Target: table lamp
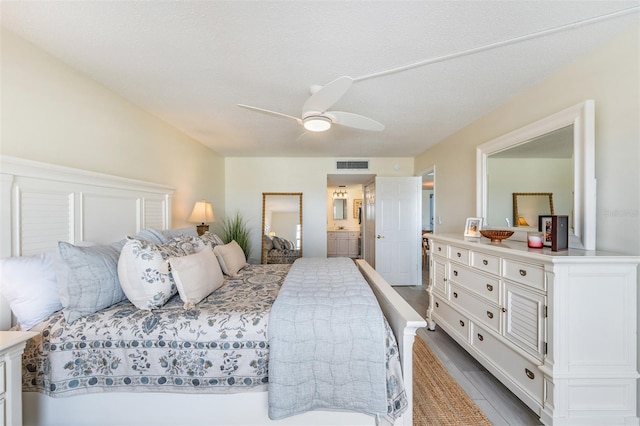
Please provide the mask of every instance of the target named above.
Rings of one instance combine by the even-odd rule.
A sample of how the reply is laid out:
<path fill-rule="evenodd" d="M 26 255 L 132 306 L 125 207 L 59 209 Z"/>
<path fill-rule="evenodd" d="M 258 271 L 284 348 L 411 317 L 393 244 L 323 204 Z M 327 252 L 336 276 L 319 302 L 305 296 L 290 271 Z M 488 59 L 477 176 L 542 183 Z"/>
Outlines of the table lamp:
<path fill-rule="evenodd" d="M 200 223 L 200 225 L 197 225 L 197 231 L 198 235 L 202 235 L 209 230 L 209 225 L 206 223 L 215 221 L 215 217 L 211 203 L 206 201 L 204 198 L 200 201 L 196 202 L 190 215 L 187 220 L 190 222 Z"/>

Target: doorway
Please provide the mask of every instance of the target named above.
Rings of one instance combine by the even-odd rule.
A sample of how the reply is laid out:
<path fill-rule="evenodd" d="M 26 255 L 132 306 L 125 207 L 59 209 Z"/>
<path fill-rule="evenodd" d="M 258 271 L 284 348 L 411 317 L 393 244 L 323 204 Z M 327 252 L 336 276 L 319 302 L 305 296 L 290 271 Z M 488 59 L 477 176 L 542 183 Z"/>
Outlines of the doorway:
<path fill-rule="evenodd" d="M 360 211 L 360 215 L 353 211 L 353 218 L 358 217 L 359 233 L 359 256 L 366 261 L 392 285 L 420 285 L 420 243 L 419 232 L 421 224 L 421 197 L 420 178 L 415 176 L 397 177 L 378 177 L 374 175 L 327 175 L 327 257 L 340 255 L 334 247 L 339 248 L 338 242 L 332 240 L 336 235 L 344 238 L 341 232 L 353 233 L 354 229 L 344 220 L 335 218 L 334 212 L 335 208 L 333 194 L 337 185 L 338 198 L 345 190 L 349 200 L 354 192 L 352 185 L 357 181 Z M 347 201 L 347 209 L 352 210 L 351 204 Z"/>
<path fill-rule="evenodd" d="M 436 213 L 436 197 L 435 193 L 436 189 L 435 182 L 435 165 L 424 170 L 420 175 L 422 178 L 422 219 L 421 230 L 423 239 L 422 252 L 422 285 L 426 287 L 428 285 L 429 279 L 430 248 L 428 242 L 428 236 L 435 231 L 437 226 Z"/>
<path fill-rule="evenodd" d="M 363 211 L 364 185 L 375 179 L 375 174 L 327 174 L 327 220 L 326 224 L 327 234 L 327 257 L 343 256 L 354 258 L 362 258 L 364 253 L 363 240 L 365 229 L 365 223 L 363 223 Z"/>

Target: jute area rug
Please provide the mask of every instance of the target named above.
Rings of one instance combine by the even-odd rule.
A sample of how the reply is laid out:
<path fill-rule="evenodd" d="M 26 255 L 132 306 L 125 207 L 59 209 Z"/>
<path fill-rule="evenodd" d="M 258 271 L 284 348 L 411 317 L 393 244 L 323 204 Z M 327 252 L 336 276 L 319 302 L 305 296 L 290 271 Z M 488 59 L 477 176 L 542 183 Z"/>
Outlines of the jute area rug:
<path fill-rule="evenodd" d="M 416 336 L 413 348 L 413 421 L 415 426 L 432 425 L 491 425 L 491 423 L 455 380 L 454 380 L 420 337 Z"/>

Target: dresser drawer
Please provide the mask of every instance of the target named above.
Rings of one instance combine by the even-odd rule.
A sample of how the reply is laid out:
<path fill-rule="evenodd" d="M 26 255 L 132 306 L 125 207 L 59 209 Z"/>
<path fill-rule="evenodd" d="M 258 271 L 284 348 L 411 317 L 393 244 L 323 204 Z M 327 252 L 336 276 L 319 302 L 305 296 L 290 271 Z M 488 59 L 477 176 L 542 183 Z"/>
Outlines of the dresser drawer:
<path fill-rule="evenodd" d="M 471 252 L 471 266 L 483 271 L 496 275 L 500 275 L 500 258 L 495 256 L 477 252 Z"/>
<path fill-rule="evenodd" d="M 433 313 L 438 316 L 451 328 L 467 342 L 469 341 L 469 335 L 470 323 L 468 318 L 454 309 L 441 299 L 437 297 L 434 298 Z"/>
<path fill-rule="evenodd" d="M 490 329 L 497 333 L 501 333 L 501 319 L 500 310 L 498 306 L 487 303 L 483 301 L 455 285 L 450 285 L 450 299 L 453 305 L 459 307 L 470 314 L 476 320 L 480 322 Z"/>
<path fill-rule="evenodd" d="M 510 259 L 503 259 L 503 276 L 509 280 L 530 286 L 542 290 L 546 290 L 544 268 L 539 265 L 528 264 Z"/>
<path fill-rule="evenodd" d="M 451 262 L 450 267 L 449 280 L 456 283 L 465 288 L 485 298 L 494 303 L 499 304 L 500 302 L 500 283 L 499 278 L 483 274 L 457 264 Z"/>
<path fill-rule="evenodd" d="M 430 240 L 430 249 L 431 253 L 437 255 L 445 257 L 447 256 L 447 248 L 446 244 L 444 244 Z"/>
<path fill-rule="evenodd" d="M 448 257 L 451 259 L 464 264 L 469 264 L 470 252 L 469 250 L 453 246 L 449 246 Z"/>
<path fill-rule="evenodd" d="M 474 329 L 471 338 L 471 344 L 477 349 L 507 376 L 517 383 L 521 388 L 540 404 L 543 404 L 544 391 L 544 385 L 543 374 L 538 370 L 538 366 L 522 356 L 478 325 L 474 324 Z"/>

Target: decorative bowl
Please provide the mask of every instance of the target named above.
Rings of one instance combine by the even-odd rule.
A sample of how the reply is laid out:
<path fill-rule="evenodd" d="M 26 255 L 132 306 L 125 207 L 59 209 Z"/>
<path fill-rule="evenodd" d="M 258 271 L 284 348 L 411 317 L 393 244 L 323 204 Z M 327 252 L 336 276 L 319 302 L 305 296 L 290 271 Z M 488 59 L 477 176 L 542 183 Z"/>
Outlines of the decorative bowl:
<path fill-rule="evenodd" d="M 491 240 L 491 242 L 500 242 L 504 239 L 511 237 L 515 231 L 501 230 L 480 230 L 481 235 Z"/>

